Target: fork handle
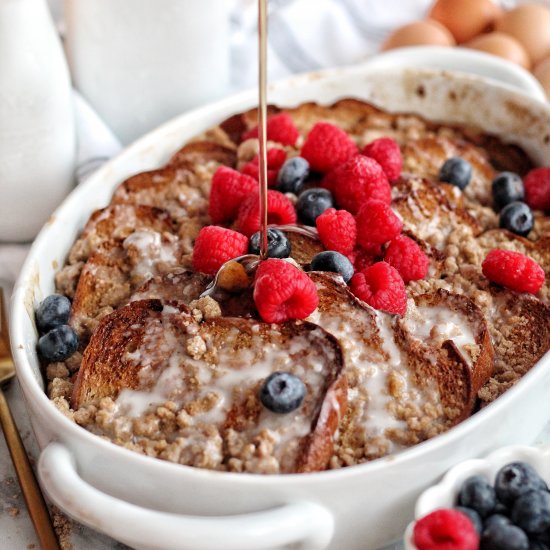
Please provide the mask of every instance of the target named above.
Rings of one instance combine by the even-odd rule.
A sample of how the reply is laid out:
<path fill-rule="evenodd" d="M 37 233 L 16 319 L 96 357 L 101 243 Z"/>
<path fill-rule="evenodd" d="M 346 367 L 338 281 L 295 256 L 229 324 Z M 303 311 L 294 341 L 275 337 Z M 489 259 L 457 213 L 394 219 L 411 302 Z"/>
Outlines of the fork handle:
<path fill-rule="evenodd" d="M 48 511 L 47 506 L 35 476 L 3 391 L 0 388 L 0 422 L 25 501 L 27 508 L 42 550 L 59 550 L 59 546 Z"/>

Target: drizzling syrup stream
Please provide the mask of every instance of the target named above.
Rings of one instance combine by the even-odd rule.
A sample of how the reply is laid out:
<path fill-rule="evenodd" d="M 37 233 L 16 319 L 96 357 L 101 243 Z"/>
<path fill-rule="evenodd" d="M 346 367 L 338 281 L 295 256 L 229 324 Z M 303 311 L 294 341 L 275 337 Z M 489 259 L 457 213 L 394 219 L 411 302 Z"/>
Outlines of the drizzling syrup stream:
<path fill-rule="evenodd" d="M 268 238 L 267 234 L 268 212 L 268 204 L 267 197 L 268 191 L 267 168 L 267 131 L 266 127 L 267 119 L 267 0 L 258 0 L 258 30 L 259 78 L 258 82 L 259 94 L 258 114 L 259 160 L 259 189 L 260 211 L 260 259 L 265 260 L 268 256 Z"/>
<path fill-rule="evenodd" d="M 267 0 L 258 0 L 258 42 L 259 76 L 258 82 L 259 94 L 258 117 L 259 161 L 259 190 L 260 212 L 260 252 L 259 257 L 252 254 L 246 254 L 228 261 L 221 266 L 214 279 L 200 296 L 202 297 L 212 295 L 220 288 L 224 288 L 221 280 L 226 269 L 235 264 L 240 264 L 247 274 L 252 277 L 260 261 L 268 258 L 268 203 L 267 199 L 268 193 L 267 162 Z M 285 225 L 277 226 L 284 231 L 298 233 L 313 238 L 319 238 L 315 228 L 298 225 Z"/>

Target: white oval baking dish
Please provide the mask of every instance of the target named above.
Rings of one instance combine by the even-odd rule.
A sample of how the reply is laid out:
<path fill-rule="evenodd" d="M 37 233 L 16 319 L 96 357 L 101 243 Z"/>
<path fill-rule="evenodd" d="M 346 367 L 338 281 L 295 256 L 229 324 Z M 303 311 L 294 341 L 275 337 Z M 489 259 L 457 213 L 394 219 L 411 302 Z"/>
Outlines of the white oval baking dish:
<path fill-rule="evenodd" d="M 373 549 L 400 538 L 406 525 L 412 519 L 415 498 L 451 466 L 467 458 L 483 455 L 502 444 L 531 442 L 550 417 L 547 396 L 550 391 L 550 353 L 520 383 L 488 407 L 445 434 L 402 453 L 353 468 L 302 475 L 268 476 L 214 472 L 178 465 L 142 456 L 100 439 L 68 420 L 51 404 L 45 394 L 35 350 L 34 310 L 39 301 L 54 291 L 53 277 L 91 211 L 107 204 L 116 185 L 131 174 L 159 166 L 188 139 L 225 118 L 256 104 L 256 95 L 252 90 L 185 115 L 139 140 L 73 192 L 51 218 L 34 243 L 12 297 L 11 334 L 17 370 L 41 452 L 38 470 L 40 480 L 51 500 L 73 518 L 138 549 L 268 549 L 292 544 L 292 548 Z M 512 90 L 481 79 L 428 70 L 372 69 L 362 66 L 296 77 L 269 87 L 269 101 L 285 107 L 313 100 L 326 104 L 344 96 L 366 99 L 392 111 L 413 111 L 433 120 L 474 125 L 522 145 L 541 165 L 550 158 L 550 107 Z"/>

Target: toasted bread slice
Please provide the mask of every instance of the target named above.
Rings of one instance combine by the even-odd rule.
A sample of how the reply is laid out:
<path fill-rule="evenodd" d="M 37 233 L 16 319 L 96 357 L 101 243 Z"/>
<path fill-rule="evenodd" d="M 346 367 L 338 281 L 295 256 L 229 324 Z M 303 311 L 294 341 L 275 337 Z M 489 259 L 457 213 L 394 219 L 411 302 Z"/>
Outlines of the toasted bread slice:
<path fill-rule="evenodd" d="M 199 300 L 201 293 L 205 291 L 212 280 L 212 278 L 202 274 L 187 270 L 178 270 L 174 272 L 152 278 L 148 281 L 133 294 L 130 300 L 159 299 L 164 302 L 172 302 L 177 301 L 189 306 L 194 301 Z M 244 290 L 237 293 L 227 292 L 219 289 L 212 296 L 219 309 L 219 314 L 228 317 L 260 318 L 255 306 L 251 289 Z"/>
<path fill-rule="evenodd" d="M 168 167 L 141 173 L 130 177 L 119 186 L 113 196 L 113 203 L 129 203 L 147 205 L 166 209 L 174 219 L 178 222 L 184 218 L 205 215 L 208 206 L 207 199 L 210 189 L 210 181 L 212 174 L 207 171 L 201 175 L 186 167 Z"/>
<path fill-rule="evenodd" d="M 291 257 L 302 266 L 309 265 L 315 255 L 325 250 L 325 249 L 319 240 L 310 236 L 295 232 L 289 230 L 286 234 L 291 244 Z"/>
<path fill-rule="evenodd" d="M 433 293 L 417 295 L 409 302 L 406 316 L 400 322 L 413 337 L 428 343 L 437 348 L 447 347 L 449 352 L 459 356 L 467 364 L 471 371 L 472 389 L 470 411 L 473 406 L 475 397 L 480 389 L 487 381 L 493 373 L 494 353 L 487 323 L 480 308 L 471 300 L 463 295 L 452 293 L 442 289 Z"/>
<path fill-rule="evenodd" d="M 71 249 L 68 260 L 70 264 L 87 260 L 91 252 L 97 250 L 105 243 L 112 240 L 122 241 L 136 230 L 151 229 L 160 233 L 174 233 L 174 223 L 167 211 L 163 209 L 139 204 L 115 204 L 96 211 L 91 215 L 80 236 Z"/>
<path fill-rule="evenodd" d="M 203 164 L 212 163 L 216 166 L 214 169 L 221 165 L 225 165 L 230 167 L 234 167 L 236 163 L 236 151 L 234 147 L 232 148 L 208 141 L 195 141 L 185 145 L 172 156 L 168 164 L 171 167 L 177 167 L 181 165 L 188 166 L 190 163 L 195 164 L 199 163 Z"/>
<path fill-rule="evenodd" d="M 415 339 L 403 325 L 398 324 L 396 317 L 376 311 L 353 296 L 339 277 L 327 273 L 311 272 L 310 276 L 317 286 L 320 301 L 318 309 L 307 319 L 320 325 L 338 339 L 344 352 L 349 389 L 347 414 L 341 425 L 335 460 L 341 464 L 353 464 L 380 457 L 438 434 L 471 413 L 472 394 L 471 371 L 462 359 L 449 356 L 444 349 Z"/>
<path fill-rule="evenodd" d="M 413 140 L 409 140 L 402 146 L 402 152 L 404 165 L 403 170 L 418 177 L 422 177 L 435 181 L 439 181 L 439 172 L 445 161 L 452 157 L 460 157 L 472 164 L 473 172 L 472 179 L 464 191 L 466 197 L 486 206 L 491 205 L 492 201 L 491 190 L 491 183 L 496 174 L 488 159 L 486 152 L 466 141 L 454 138 L 448 138 L 440 135 L 424 137 Z"/>
<path fill-rule="evenodd" d="M 444 251 L 449 236 L 456 227 L 463 226 L 470 231 L 473 237 L 481 232 L 481 228 L 472 216 L 459 206 L 451 204 L 443 185 L 433 183 L 425 179 L 414 177 L 402 177 L 393 188 L 393 195 L 392 208 L 397 211 L 403 220 L 405 230 L 415 235 L 417 239 L 423 240 L 440 251 Z"/>
<path fill-rule="evenodd" d="M 325 468 L 332 453 L 333 436 L 346 403 L 346 384 L 340 347 L 334 338 L 314 325 L 306 323 L 288 323 L 276 326 L 243 319 L 221 318 L 196 324 L 187 311 L 171 306 L 163 306 L 159 300 L 135 301 L 105 318 L 93 336 L 87 349 L 74 388 L 72 406 L 76 409 L 106 397 L 116 399 L 121 412 L 129 415 L 146 413 L 167 401 L 175 402 L 194 419 L 185 433 L 191 444 L 194 425 L 200 434 L 200 424 L 214 424 L 227 442 L 224 464 L 229 469 L 237 466 L 245 471 L 250 468 L 256 471 L 265 449 L 258 449 L 243 461 L 242 448 L 247 446 L 253 448 L 270 440 L 270 464 L 279 472 L 306 472 Z M 287 414 L 276 414 L 265 408 L 257 396 L 264 379 L 275 371 L 292 372 L 304 382 L 306 390 L 303 402 L 299 408 Z"/>
<path fill-rule="evenodd" d="M 98 318 L 127 302 L 131 294 L 147 280 L 156 275 L 170 272 L 178 269 L 181 258 L 181 252 L 178 241 L 170 234 L 162 234 L 148 229 L 131 233 L 123 242 L 111 241 L 104 243 L 102 247 L 91 255 L 83 268 L 75 293 L 71 310 L 70 323 L 84 342 L 95 328 Z"/>
<path fill-rule="evenodd" d="M 494 401 L 501 394 L 520 380 L 550 348 L 550 305 L 546 304 L 533 295 L 515 292 L 491 283 L 484 277 L 479 266 L 469 265 L 462 267 L 459 272 L 445 279 L 433 281 L 422 281 L 412 287 L 416 293 L 430 293 L 442 288 L 451 292 L 465 295 L 478 306 L 486 320 L 494 351 L 494 373 L 477 394 L 484 404 Z"/>

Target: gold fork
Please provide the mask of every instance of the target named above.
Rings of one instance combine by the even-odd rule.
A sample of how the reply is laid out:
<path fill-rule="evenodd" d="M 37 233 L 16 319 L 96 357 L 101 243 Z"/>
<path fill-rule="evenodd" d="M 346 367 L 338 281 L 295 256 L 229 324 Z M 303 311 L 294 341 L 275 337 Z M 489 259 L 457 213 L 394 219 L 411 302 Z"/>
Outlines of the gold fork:
<path fill-rule="evenodd" d="M 36 479 L 17 428 L 1 387 L 15 376 L 15 369 L 10 349 L 7 318 L 4 300 L 3 290 L 0 286 L 0 422 L 15 469 L 31 520 L 34 526 L 41 548 L 45 550 L 58 550 L 59 546 L 48 511 L 47 506 Z"/>

